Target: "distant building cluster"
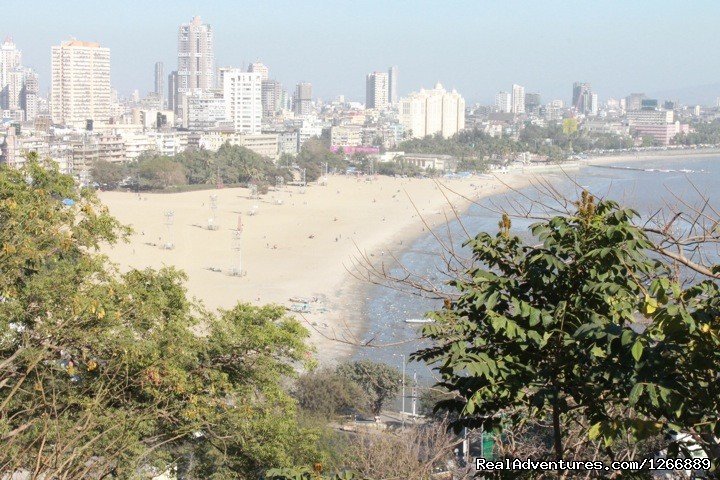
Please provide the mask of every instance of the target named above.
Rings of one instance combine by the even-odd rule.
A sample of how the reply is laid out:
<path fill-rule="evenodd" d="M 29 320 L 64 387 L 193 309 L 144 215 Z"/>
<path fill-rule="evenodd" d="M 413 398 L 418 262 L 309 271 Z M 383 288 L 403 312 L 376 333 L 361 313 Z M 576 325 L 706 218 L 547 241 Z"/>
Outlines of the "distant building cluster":
<path fill-rule="evenodd" d="M 466 129 L 477 129 L 489 135 L 517 137 L 527 125 L 563 124 L 572 119 L 580 130 L 632 139 L 636 144 L 670 145 L 678 134 L 689 132 L 688 119 L 713 116 L 720 108 L 712 111 L 649 98 L 642 93 L 632 93 L 621 99 L 607 98 L 602 103 L 589 82 L 573 82 L 570 103 L 558 98 L 543 102 L 541 95 L 517 83 L 496 94 L 492 105 L 467 105 L 464 97 L 454 89 L 447 90 L 439 82 L 432 88 L 400 94 L 398 66 L 365 74 L 365 103 L 350 101 L 343 96 L 325 102 L 314 94 L 312 83 L 303 80 L 286 89 L 269 67 L 259 60 L 242 67 L 216 65 L 214 29 L 197 17 L 178 27 L 176 60 L 170 69 L 161 60 L 152 65 L 153 90 L 142 96 L 137 89 L 128 97 L 122 97 L 112 87 L 110 49 L 96 42 L 70 39 L 50 48 L 51 75 L 41 95 L 40 80 L 34 70 L 23 65 L 21 52 L 9 36 L 0 46 L 0 162 L 21 167 L 28 151 L 54 160 L 63 171 L 89 183 L 92 166 L 96 161 L 131 162 L 148 153 L 172 156 L 189 149 L 216 150 L 225 143 L 240 145 L 275 160 L 284 155 L 296 156 L 306 141 L 316 136 L 334 151 L 371 154 L 392 150 L 406 139 L 438 135 L 447 139 Z M 412 157 L 412 164 L 424 168 L 449 168 L 455 163 L 435 154 L 431 160 L 422 156 Z"/>

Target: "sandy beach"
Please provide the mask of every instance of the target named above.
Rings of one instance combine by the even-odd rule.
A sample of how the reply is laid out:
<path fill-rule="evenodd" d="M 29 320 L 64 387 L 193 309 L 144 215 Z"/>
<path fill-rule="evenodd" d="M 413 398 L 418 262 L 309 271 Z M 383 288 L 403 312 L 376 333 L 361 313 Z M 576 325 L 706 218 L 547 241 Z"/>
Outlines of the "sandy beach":
<path fill-rule="evenodd" d="M 360 250 L 377 262 L 390 261 L 389 253 L 401 250 L 430 227 L 434 227 L 454 217 L 448 199 L 460 214 L 469 206 L 468 198 L 476 200 L 525 186 L 536 179 L 533 175 L 518 173 L 437 180 L 459 194 L 444 189 L 447 200 L 434 179 L 331 176 L 326 186 L 312 184 L 305 188 L 287 186 L 257 198 L 250 198 L 250 189 L 231 188 L 169 194 L 102 192 L 100 198 L 117 218 L 134 229 L 130 242 L 106 249 L 105 253 L 124 270 L 132 268 L 175 266 L 188 273 L 188 291 L 210 309 L 229 308 L 239 301 L 257 304 L 274 303 L 306 311 L 294 313 L 310 327 L 319 361 L 340 361 L 352 352 L 352 346 L 324 338 L 360 335 L 364 330 L 363 306 L 369 285 L 348 274 Z M 680 156 L 719 155 L 717 150 L 678 150 L 589 158 L 582 163 L 591 164 L 621 163 Z M 211 195 L 216 195 L 215 230 L 207 228 L 212 215 Z M 240 217 L 243 225 L 239 254 L 234 236 Z M 165 225 L 167 211 L 174 212 L 172 226 Z M 174 243 L 174 249 L 162 248 L 165 243 Z M 232 274 L 239 266 L 242 276 Z"/>
<path fill-rule="evenodd" d="M 175 266 L 187 272 L 189 293 L 211 309 L 231 307 L 239 301 L 257 304 L 275 303 L 291 307 L 305 307 L 290 298 L 310 300 L 309 311 L 295 316 L 307 320 L 320 361 L 340 360 L 352 350 L 352 346 L 326 339 L 316 329 L 330 336 L 361 332 L 363 327 L 362 308 L 366 286 L 348 273 L 359 250 L 379 261 L 390 252 L 399 250 L 427 230 L 424 223 L 434 227 L 453 215 L 448 199 L 461 214 L 470 202 L 445 190 L 447 201 L 433 179 L 331 176 L 327 186 L 311 185 L 305 188 L 287 186 L 258 198 L 250 198 L 250 189 L 232 188 L 170 194 L 103 192 L 99 196 L 116 218 L 135 229 L 129 242 L 105 249 L 105 253 L 124 270 L 134 268 Z M 440 179 L 441 183 L 465 197 L 476 199 L 501 193 L 508 188 L 504 184 L 521 187 L 531 180 L 528 176 L 505 174 L 499 179 L 478 176 L 462 179 Z M 233 234 L 240 216 L 242 223 L 240 261 Z M 216 195 L 215 230 L 207 228 L 212 217 L 211 195 Z M 165 214 L 173 211 L 172 225 L 168 227 Z M 231 275 L 241 261 L 242 276 Z M 174 243 L 174 249 L 162 248 L 167 243 Z"/>

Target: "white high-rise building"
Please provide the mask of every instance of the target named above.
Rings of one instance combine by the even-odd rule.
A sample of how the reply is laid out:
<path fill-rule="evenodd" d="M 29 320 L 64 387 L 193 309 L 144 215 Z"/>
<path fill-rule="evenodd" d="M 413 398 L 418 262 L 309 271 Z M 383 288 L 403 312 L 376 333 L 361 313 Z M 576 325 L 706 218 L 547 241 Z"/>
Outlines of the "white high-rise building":
<path fill-rule="evenodd" d="M 85 127 L 88 120 L 98 123 L 107 123 L 110 118 L 111 95 L 110 78 L 110 50 L 99 45 L 98 43 L 70 40 L 52 48 L 51 114 L 53 122 L 78 127 Z"/>
<path fill-rule="evenodd" d="M 13 73 L 21 64 L 22 53 L 18 50 L 12 39 L 8 36 L 0 46 L 0 109 L 10 109 L 11 96 L 9 92 L 9 84 Z"/>
<path fill-rule="evenodd" d="M 211 26 L 203 23 L 196 15 L 190 23 L 181 25 L 178 31 L 178 55 L 177 86 L 178 96 L 204 92 L 214 87 L 215 69 L 214 65 L 213 32 Z M 178 100 L 179 105 L 183 102 Z"/>
<path fill-rule="evenodd" d="M 389 90 L 388 77 L 388 73 L 382 72 L 374 72 L 366 75 L 366 108 L 371 109 L 385 109 L 388 105 L 388 96 Z"/>
<path fill-rule="evenodd" d="M 431 90 L 422 89 L 418 92 L 414 92 L 400 101 L 400 122 L 411 134 L 415 138 L 422 138 L 426 136 L 441 133 L 443 137 L 448 138 L 454 135 L 465 127 L 465 102 L 462 96 L 455 90 L 448 92 L 439 83 Z"/>
<path fill-rule="evenodd" d="M 512 113 L 521 114 L 525 112 L 525 91 L 524 87 L 516 84 L 512 85 Z"/>
<path fill-rule="evenodd" d="M 511 94 L 507 92 L 501 91 L 496 94 L 495 101 L 495 105 L 499 112 L 508 113 L 512 111 L 512 98 Z"/>
<path fill-rule="evenodd" d="M 391 66 L 388 71 L 388 102 L 392 105 L 397 104 L 398 100 L 398 90 L 397 86 L 398 82 L 398 66 Z"/>
<path fill-rule="evenodd" d="M 239 69 L 221 69 L 222 88 L 225 104 L 226 120 L 230 122 L 236 132 L 251 134 L 260 134 L 262 117 L 262 73 L 244 72 Z"/>
<path fill-rule="evenodd" d="M 253 73 L 260 73 L 263 80 L 269 80 L 269 68 L 264 64 L 260 62 L 255 62 L 250 64 L 248 68 L 248 72 Z"/>
<path fill-rule="evenodd" d="M 598 97 L 597 93 L 591 93 L 590 96 L 590 101 L 589 114 L 594 116 L 598 114 L 599 105 L 598 104 Z"/>

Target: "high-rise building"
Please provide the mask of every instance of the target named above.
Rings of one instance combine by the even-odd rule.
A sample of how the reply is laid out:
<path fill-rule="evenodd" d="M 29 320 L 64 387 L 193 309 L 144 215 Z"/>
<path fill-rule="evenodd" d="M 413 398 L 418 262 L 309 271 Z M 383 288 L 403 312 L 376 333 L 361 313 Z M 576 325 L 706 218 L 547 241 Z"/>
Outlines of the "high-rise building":
<path fill-rule="evenodd" d="M 261 80 L 269 80 L 269 70 L 267 66 L 260 62 L 254 62 L 248 66 L 248 72 L 253 73 L 261 73 Z"/>
<path fill-rule="evenodd" d="M 21 61 L 22 55 L 14 43 L 11 37 L 7 37 L 4 42 L 0 45 L 0 109 L 7 110 L 11 109 L 10 105 L 13 95 L 8 91 L 12 88 L 10 85 L 12 76 L 16 80 L 15 70 L 21 66 Z"/>
<path fill-rule="evenodd" d="M 167 108 L 172 111 L 177 111 L 178 107 L 178 72 L 173 70 L 168 76 L 168 86 Z"/>
<path fill-rule="evenodd" d="M 165 94 L 164 87 L 165 78 L 164 73 L 164 63 L 159 61 L 155 63 L 154 72 L 154 93 L 159 97 L 161 106 L 165 105 L 164 104 L 164 98 Z"/>
<path fill-rule="evenodd" d="M 392 105 L 397 104 L 398 100 L 398 66 L 391 66 L 388 71 L 388 102 Z"/>
<path fill-rule="evenodd" d="M 526 112 L 537 113 L 541 105 L 541 97 L 539 93 L 525 93 L 525 108 Z"/>
<path fill-rule="evenodd" d="M 512 112 L 512 95 L 507 92 L 501 91 L 496 94 L 495 101 L 495 106 L 499 112 L 508 113 Z"/>
<path fill-rule="evenodd" d="M 236 132 L 251 134 L 261 134 L 262 104 L 261 94 L 262 90 L 262 73 L 243 72 L 239 69 L 229 68 L 221 70 L 221 77 L 226 115 L 226 120 L 230 122 Z"/>
<path fill-rule="evenodd" d="M 512 85 L 512 113 L 521 114 L 525 112 L 525 91 L 524 87 L 516 84 Z"/>
<path fill-rule="evenodd" d="M 282 87 L 279 81 L 268 79 L 262 80 L 261 91 L 261 96 L 263 116 L 273 116 L 279 111 L 283 109 L 282 100 Z"/>
<path fill-rule="evenodd" d="M 293 101 L 294 110 L 297 115 L 306 115 L 310 113 L 312 109 L 312 83 L 303 82 L 297 84 Z"/>
<path fill-rule="evenodd" d="M 23 88 L 21 94 L 21 107 L 25 114 L 25 121 L 32 121 L 37 117 L 38 109 L 39 79 L 37 73 L 30 70 L 25 76 Z"/>
<path fill-rule="evenodd" d="M 178 55 L 177 88 L 179 96 L 203 92 L 213 88 L 215 75 L 213 41 L 213 32 L 211 26 L 203 23 L 197 15 L 190 23 L 181 25 L 178 31 Z M 179 99 L 175 108 L 179 108 L 182 103 Z"/>
<path fill-rule="evenodd" d="M 625 100 L 626 105 L 625 106 L 626 111 L 633 111 L 642 109 L 642 100 L 646 98 L 645 93 L 631 93 Z"/>
<path fill-rule="evenodd" d="M 590 94 L 590 98 L 589 107 L 587 113 L 590 115 L 596 116 L 598 114 L 599 106 L 598 101 L 598 97 L 597 93 L 592 93 Z"/>
<path fill-rule="evenodd" d="M 366 108 L 371 109 L 385 109 L 388 105 L 388 94 L 389 90 L 388 77 L 388 73 L 382 72 L 374 72 L 366 75 Z"/>
<path fill-rule="evenodd" d="M 400 122 L 411 134 L 415 138 L 422 138 L 426 136 L 441 133 L 443 137 L 448 138 L 465 128 L 465 102 L 461 95 L 454 90 L 448 93 L 439 82 L 433 90 L 422 89 L 418 92 L 414 92 L 400 101 Z"/>
<path fill-rule="evenodd" d="M 591 107 L 591 100 L 592 88 L 590 83 L 580 82 L 575 82 L 573 86 L 572 107 L 579 113 L 585 114 L 590 112 Z"/>
<path fill-rule="evenodd" d="M 92 123 L 104 123 L 109 121 L 111 101 L 110 72 L 110 49 L 102 47 L 97 43 L 70 40 L 52 48 L 51 118 L 54 122 L 77 127 L 83 127 Z"/>

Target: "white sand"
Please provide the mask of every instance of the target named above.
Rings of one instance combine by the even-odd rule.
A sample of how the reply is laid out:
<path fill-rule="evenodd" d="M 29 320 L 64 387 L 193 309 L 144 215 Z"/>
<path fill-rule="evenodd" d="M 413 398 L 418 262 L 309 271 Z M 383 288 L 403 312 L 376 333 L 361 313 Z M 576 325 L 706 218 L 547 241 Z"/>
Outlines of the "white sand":
<path fill-rule="evenodd" d="M 310 304 L 316 312 L 302 316 L 328 334 L 343 334 L 346 325 L 355 332 L 362 331 L 363 285 L 347 273 L 359 249 L 380 259 L 384 252 L 401 249 L 400 242 L 406 244 L 426 230 L 415 208 L 430 225 L 438 225 L 454 215 L 434 180 L 378 177 L 371 181 L 342 176 L 330 176 L 328 186 L 310 185 L 302 194 L 300 187 L 286 187 L 278 192 L 272 191 L 260 199 L 249 199 L 249 189 L 235 188 L 172 194 L 138 194 L 121 192 L 101 192 L 100 198 L 120 221 L 134 228 L 129 244 L 120 244 L 105 252 L 124 269 L 174 265 L 188 273 L 188 291 L 210 308 L 230 308 L 240 300 L 256 304 L 275 303 L 291 306 L 290 297 L 318 297 L 320 301 Z M 495 179 L 474 177 L 467 179 L 441 179 L 442 183 L 467 197 L 476 198 L 503 192 L 507 188 Z M 347 345 L 330 341 L 313 330 L 313 340 L 322 361 L 337 360 L 351 350 Z M 236 264 L 237 253 L 232 250 L 233 232 L 242 214 L 242 268 L 247 274 L 239 278 L 229 273 Z M 169 210 L 175 212 L 171 238 L 176 247 L 170 251 L 160 247 L 169 240 L 164 213 Z M 217 195 L 217 230 L 207 230 L 211 194 Z M 502 182 L 521 187 L 529 179 L 514 175 L 502 175 Z M 461 211 L 468 205 L 466 200 L 446 192 L 451 202 Z M 257 215 L 248 215 L 256 207 Z"/>

